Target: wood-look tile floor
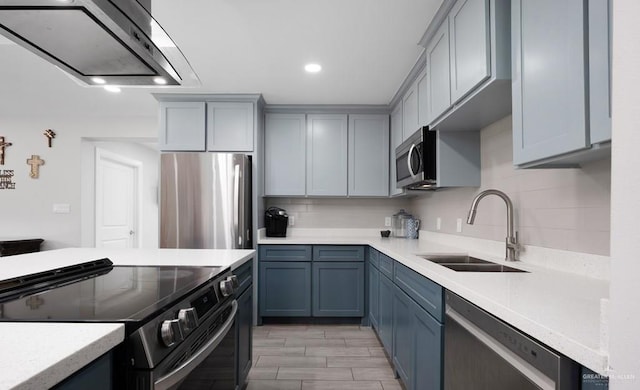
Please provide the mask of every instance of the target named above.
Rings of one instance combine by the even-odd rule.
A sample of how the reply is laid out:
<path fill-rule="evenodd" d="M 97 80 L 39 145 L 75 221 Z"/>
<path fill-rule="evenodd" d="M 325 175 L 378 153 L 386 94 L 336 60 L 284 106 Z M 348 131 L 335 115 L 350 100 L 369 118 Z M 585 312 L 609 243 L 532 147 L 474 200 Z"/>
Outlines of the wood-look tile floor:
<path fill-rule="evenodd" d="M 394 378 L 394 373 L 376 336 L 371 328 L 354 325 L 265 325 L 254 328 L 253 345 L 253 366 L 249 374 L 247 390 L 402 390 L 400 382 Z"/>

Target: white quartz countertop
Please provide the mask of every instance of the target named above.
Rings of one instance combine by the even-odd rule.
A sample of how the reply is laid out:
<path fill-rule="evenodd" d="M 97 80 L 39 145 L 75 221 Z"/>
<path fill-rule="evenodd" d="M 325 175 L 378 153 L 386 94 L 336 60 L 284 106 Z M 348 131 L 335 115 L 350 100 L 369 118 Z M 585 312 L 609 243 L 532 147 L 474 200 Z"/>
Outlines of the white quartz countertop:
<path fill-rule="evenodd" d="M 0 345 L 0 389 L 44 389 L 53 386 L 114 347 L 124 340 L 124 324 L 50 323 L 22 323 L 0 322 Z M 152 265 L 215 266 L 229 267 L 233 270 L 255 256 L 255 250 L 202 250 L 180 249 L 119 249 L 67 248 L 15 256 L 3 257 L 0 263 L 0 280 L 1 280 L 107 257 L 116 265 Z"/>
<path fill-rule="evenodd" d="M 365 236 L 350 236 L 338 234 L 333 237 L 321 234 L 315 236 L 303 236 L 283 238 L 259 237 L 258 244 L 306 244 L 369 245 L 381 252 L 439 284 L 448 290 L 462 297 L 527 334 L 585 366 L 605 376 L 608 368 L 607 340 L 607 305 L 610 285 L 606 281 L 555 270 L 524 262 L 508 263 L 513 267 L 530 271 L 526 273 L 500 273 L 456 272 L 421 258 L 415 254 L 461 253 L 505 264 L 503 257 L 438 243 L 424 240 L 376 237 L 372 234 Z"/>
<path fill-rule="evenodd" d="M 120 324 L 39 323 L 0 323 L 2 346 L 0 350 L 0 389 L 7 389 L 36 390 L 50 388 L 102 355 L 124 340 L 124 325 Z"/>

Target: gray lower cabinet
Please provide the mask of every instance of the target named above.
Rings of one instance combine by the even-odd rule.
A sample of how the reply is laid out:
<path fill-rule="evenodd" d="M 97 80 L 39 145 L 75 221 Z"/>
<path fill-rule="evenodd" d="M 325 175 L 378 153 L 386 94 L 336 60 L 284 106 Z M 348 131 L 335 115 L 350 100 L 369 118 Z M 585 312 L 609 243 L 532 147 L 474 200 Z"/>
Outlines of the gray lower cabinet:
<path fill-rule="evenodd" d="M 405 385 L 407 389 L 412 389 L 413 370 L 413 354 L 415 349 L 413 345 L 412 313 L 413 309 L 412 300 L 398 287 L 394 285 L 393 304 L 393 363 L 397 373 Z"/>
<path fill-rule="evenodd" d="M 379 307 L 379 289 L 380 273 L 377 267 L 370 260 L 369 265 L 368 275 L 369 299 L 369 320 L 371 325 L 373 329 L 378 329 Z"/>
<path fill-rule="evenodd" d="M 365 278 L 363 262 L 313 262 L 312 267 L 312 313 L 314 317 L 364 317 L 364 288 Z"/>
<path fill-rule="evenodd" d="M 261 317 L 307 317 L 311 316 L 311 262 L 260 262 L 259 267 L 259 313 Z"/>
<path fill-rule="evenodd" d="M 551 0 L 516 0 L 512 2 L 513 100 L 513 164 L 523 167 L 551 167 L 575 164 L 588 159 L 596 153 L 602 153 L 597 143 L 610 140 L 610 96 L 609 7 L 607 1 L 570 0 L 559 2 Z M 590 60 L 591 50 L 595 59 Z"/>
<path fill-rule="evenodd" d="M 113 352 L 109 352 L 98 358 L 59 384 L 52 388 L 56 390 L 83 390 L 87 389 L 98 390 L 110 390 L 114 388 L 113 378 L 113 369 L 114 361 Z"/>
<path fill-rule="evenodd" d="M 378 331 L 378 335 L 388 356 L 392 356 L 393 349 L 393 306 L 394 284 L 390 279 L 381 272 L 380 274 L 379 287 L 379 308 Z"/>
<path fill-rule="evenodd" d="M 259 245 L 259 317 L 364 317 L 369 314 L 365 312 L 365 246 L 352 245 Z"/>

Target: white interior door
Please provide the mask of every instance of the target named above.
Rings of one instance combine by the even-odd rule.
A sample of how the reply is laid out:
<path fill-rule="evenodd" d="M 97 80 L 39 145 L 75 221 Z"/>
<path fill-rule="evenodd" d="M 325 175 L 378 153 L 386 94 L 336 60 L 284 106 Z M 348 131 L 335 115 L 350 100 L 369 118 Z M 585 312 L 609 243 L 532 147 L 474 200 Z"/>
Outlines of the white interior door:
<path fill-rule="evenodd" d="M 139 244 L 140 230 L 139 232 L 140 192 L 141 163 L 98 148 L 96 148 L 96 230 L 95 246 L 103 248 L 137 248 Z"/>

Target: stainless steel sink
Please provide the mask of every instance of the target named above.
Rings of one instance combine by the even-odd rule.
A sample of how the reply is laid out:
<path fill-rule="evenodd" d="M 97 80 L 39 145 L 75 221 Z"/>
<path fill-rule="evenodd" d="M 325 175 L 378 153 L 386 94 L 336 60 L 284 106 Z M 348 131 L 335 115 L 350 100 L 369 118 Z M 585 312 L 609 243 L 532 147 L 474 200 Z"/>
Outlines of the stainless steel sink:
<path fill-rule="evenodd" d="M 529 272 L 523 270 L 495 263 L 485 260 L 466 255 L 418 255 L 427 260 L 443 266 L 457 272 Z"/>
<path fill-rule="evenodd" d="M 420 256 L 432 262 L 440 264 L 446 263 L 447 264 L 495 264 L 491 262 L 466 255 L 422 255 Z"/>

